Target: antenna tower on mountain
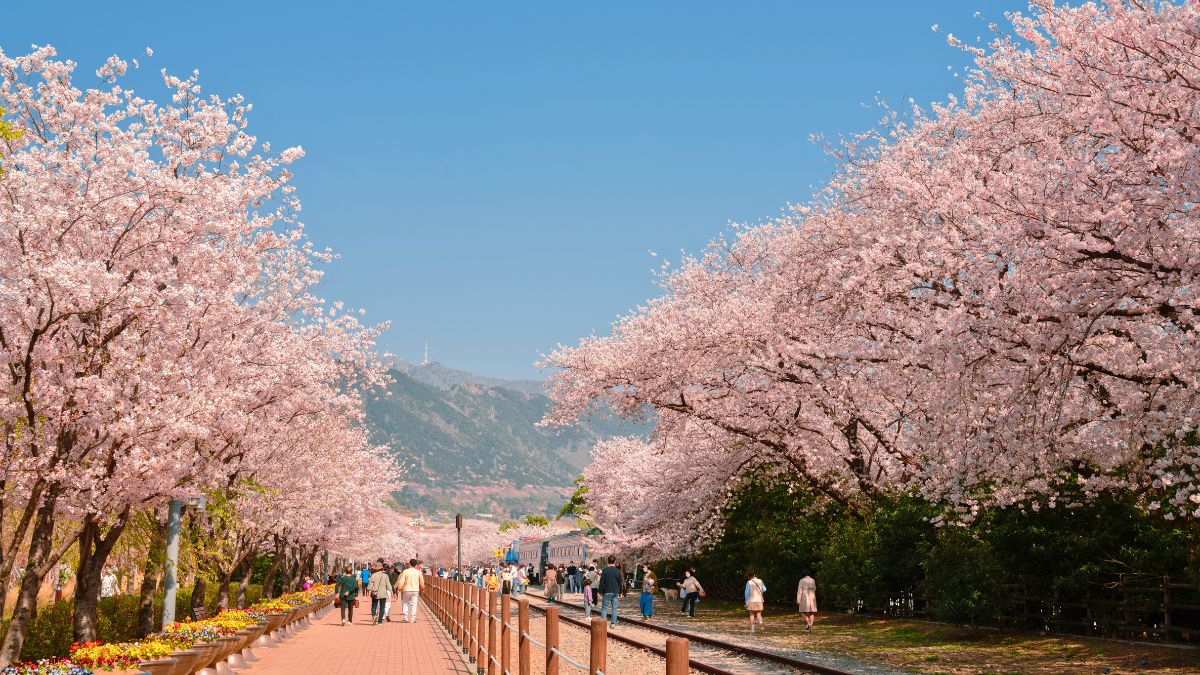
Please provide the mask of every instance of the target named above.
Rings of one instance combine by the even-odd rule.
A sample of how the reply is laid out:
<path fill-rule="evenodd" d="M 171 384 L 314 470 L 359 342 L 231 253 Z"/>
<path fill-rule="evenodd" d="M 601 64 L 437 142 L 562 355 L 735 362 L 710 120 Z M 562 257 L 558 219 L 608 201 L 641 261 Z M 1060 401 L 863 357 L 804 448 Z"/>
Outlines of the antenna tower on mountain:
<path fill-rule="evenodd" d="M 427 365 L 429 364 L 428 341 L 425 341 L 424 359 L 421 365 Z"/>

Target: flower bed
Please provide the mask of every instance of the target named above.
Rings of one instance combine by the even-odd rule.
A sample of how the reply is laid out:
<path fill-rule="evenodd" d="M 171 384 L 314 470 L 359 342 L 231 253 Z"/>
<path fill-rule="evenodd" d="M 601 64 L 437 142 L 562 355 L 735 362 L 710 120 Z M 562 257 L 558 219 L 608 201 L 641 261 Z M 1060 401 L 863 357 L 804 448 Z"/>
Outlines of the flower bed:
<path fill-rule="evenodd" d="M 118 670 L 135 668 L 138 663 L 168 658 L 177 648 L 167 641 L 154 638 L 136 642 L 104 643 L 98 641 L 78 643 L 72 646 L 70 658 L 73 663 L 93 669 Z"/>
<path fill-rule="evenodd" d="M 89 668 L 73 662 L 69 659 L 57 658 L 53 659 L 42 659 L 35 662 L 19 662 L 8 666 L 0 671 L 0 675 L 93 675 L 93 671 Z"/>

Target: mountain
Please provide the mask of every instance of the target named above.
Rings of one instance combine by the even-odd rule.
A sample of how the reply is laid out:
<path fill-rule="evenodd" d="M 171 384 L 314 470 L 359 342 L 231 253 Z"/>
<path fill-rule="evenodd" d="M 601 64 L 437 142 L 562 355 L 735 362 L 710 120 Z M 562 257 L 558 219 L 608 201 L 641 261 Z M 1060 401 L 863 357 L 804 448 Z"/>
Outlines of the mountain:
<path fill-rule="evenodd" d="M 418 366 L 407 364 L 407 372 L 396 366 L 390 372 L 393 379 L 386 396 L 368 397 L 366 412 L 373 442 L 385 444 L 409 467 L 406 487 L 398 496 L 403 506 L 429 511 L 457 509 L 518 514 L 555 512 L 571 493 L 572 482 L 589 460 L 591 447 L 600 439 L 640 431 L 621 422 L 600 422 L 559 430 L 535 426 L 551 405 L 538 382 L 514 382 L 487 378 L 433 364 Z"/>
<path fill-rule="evenodd" d="M 421 382 L 448 392 L 456 385 L 476 385 L 508 389 L 534 395 L 544 395 L 544 382 L 531 380 L 508 380 L 477 375 L 466 371 L 450 368 L 435 361 L 419 364 L 414 364 L 394 357 L 390 363 L 391 367 Z"/>

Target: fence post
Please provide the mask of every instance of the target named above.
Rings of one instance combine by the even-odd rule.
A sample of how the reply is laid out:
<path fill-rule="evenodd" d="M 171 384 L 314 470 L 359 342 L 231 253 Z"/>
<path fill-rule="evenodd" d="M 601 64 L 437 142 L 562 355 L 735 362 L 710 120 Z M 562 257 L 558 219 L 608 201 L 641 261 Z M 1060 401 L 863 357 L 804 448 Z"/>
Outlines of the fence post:
<path fill-rule="evenodd" d="M 1171 634 L 1172 630 L 1170 610 L 1171 609 L 1170 586 L 1170 577 L 1164 574 L 1162 582 L 1162 590 L 1163 600 L 1162 605 L 1164 636 L 1165 640 L 1171 641 Z"/>
<path fill-rule="evenodd" d="M 486 589 L 477 587 L 478 611 L 476 626 L 476 634 L 475 638 L 478 646 L 478 651 L 479 657 L 476 662 L 477 672 L 481 674 L 485 673 L 487 663 L 486 646 L 486 630 L 485 601 Z"/>
<path fill-rule="evenodd" d="M 499 664 L 500 675 L 505 675 L 508 671 L 510 666 L 511 646 L 511 596 L 507 594 L 501 596 L 500 605 L 500 614 L 501 618 L 500 629 L 500 666 Z"/>
<path fill-rule="evenodd" d="M 529 631 L 529 602 L 527 597 L 521 596 L 518 605 L 518 675 L 530 675 L 531 669 L 530 644 L 528 639 Z"/>
<path fill-rule="evenodd" d="M 473 584 L 469 586 L 470 603 L 470 613 L 468 629 L 468 635 L 470 643 L 470 648 L 471 660 L 478 666 L 480 663 L 480 647 L 477 638 L 476 626 L 480 618 L 478 602 L 479 588 Z"/>
<path fill-rule="evenodd" d="M 497 639 L 497 624 L 495 619 L 497 608 L 497 591 L 490 591 L 488 594 L 488 616 L 487 625 L 488 629 L 487 642 L 487 649 L 488 655 L 486 664 L 486 668 L 488 675 L 496 675 L 495 662 L 493 659 L 496 653 Z"/>
<path fill-rule="evenodd" d="M 556 651 L 559 646 L 559 608 L 554 606 L 547 606 L 545 610 L 546 620 L 545 635 L 546 643 L 546 660 L 545 675 L 559 675 L 559 668 L 560 660 Z"/>
<path fill-rule="evenodd" d="M 689 660 L 689 644 L 687 638 L 672 637 L 666 638 L 666 675 L 687 675 L 690 669 Z"/>
<path fill-rule="evenodd" d="M 464 654 L 469 653 L 469 643 L 467 638 L 466 627 L 469 615 L 467 600 L 467 587 L 466 583 L 460 581 L 458 588 L 459 622 L 458 631 L 459 641 Z"/>
<path fill-rule="evenodd" d="M 459 630 L 459 624 L 460 620 L 459 611 L 460 611 L 458 594 L 459 590 L 458 582 L 451 580 L 447 580 L 448 584 L 450 608 L 450 614 L 452 622 L 450 628 L 450 632 L 457 645 L 461 645 Z"/>
<path fill-rule="evenodd" d="M 590 628 L 590 646 L 589 675 L 595 675 L 606 670 L 607 633 L 608 623 L 604 618 L 596 617 L 591 619 Z"/>

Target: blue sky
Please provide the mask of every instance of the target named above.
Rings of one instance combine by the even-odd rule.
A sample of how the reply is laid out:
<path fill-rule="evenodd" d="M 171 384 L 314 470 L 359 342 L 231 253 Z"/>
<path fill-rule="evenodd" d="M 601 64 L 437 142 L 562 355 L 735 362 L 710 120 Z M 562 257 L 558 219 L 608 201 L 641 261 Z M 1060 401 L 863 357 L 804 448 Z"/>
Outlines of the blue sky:
<path fill-rule="evenodd" d="M 147 96 L 163 97 L 153 74 L 163 67 L 182 75 L 198 68 L 207 92 L 244 94 L 255 105 L 250 131 L 277 148 L 301 144 L 308 154 L 295 168 L 305 223 L 314 242 L 337 249 L 343 258 L 329 267 L 323 294 L 393 323 L 380 347 L 416 361 L 427 338 L 433 358 L 449 365 L 499 377 L 538 377 L 537 354 L 595 331 L 604 334 L 612 320 L 654 294 L 651 250 L 676 260 L 681 250 L 697 251 L 731 222 L 754 222 L 777 215 L 788 202 L 804 201 L 834 168 L 808 136 L 858 132 L 873 126 L 880 113 L 867 107 L 878 94 L 892 102 L 941 100 L 960 86 L 946 66 L 964 63 L 962 55 L 945 45 L 946 31 L 972 40 L 1009 9 L 1024 9 L 1024 2 L 993 0 L 934 0 L 914 2 L 606 2 L 316 3 L 243 1 L 234 3 L 36 2 L 7 7 L 0 25 L 0 49 L 21 54 L 32 44 L 52 44 L 89 74 L 111 53 L 144 61 L 136 86 Z"/>

